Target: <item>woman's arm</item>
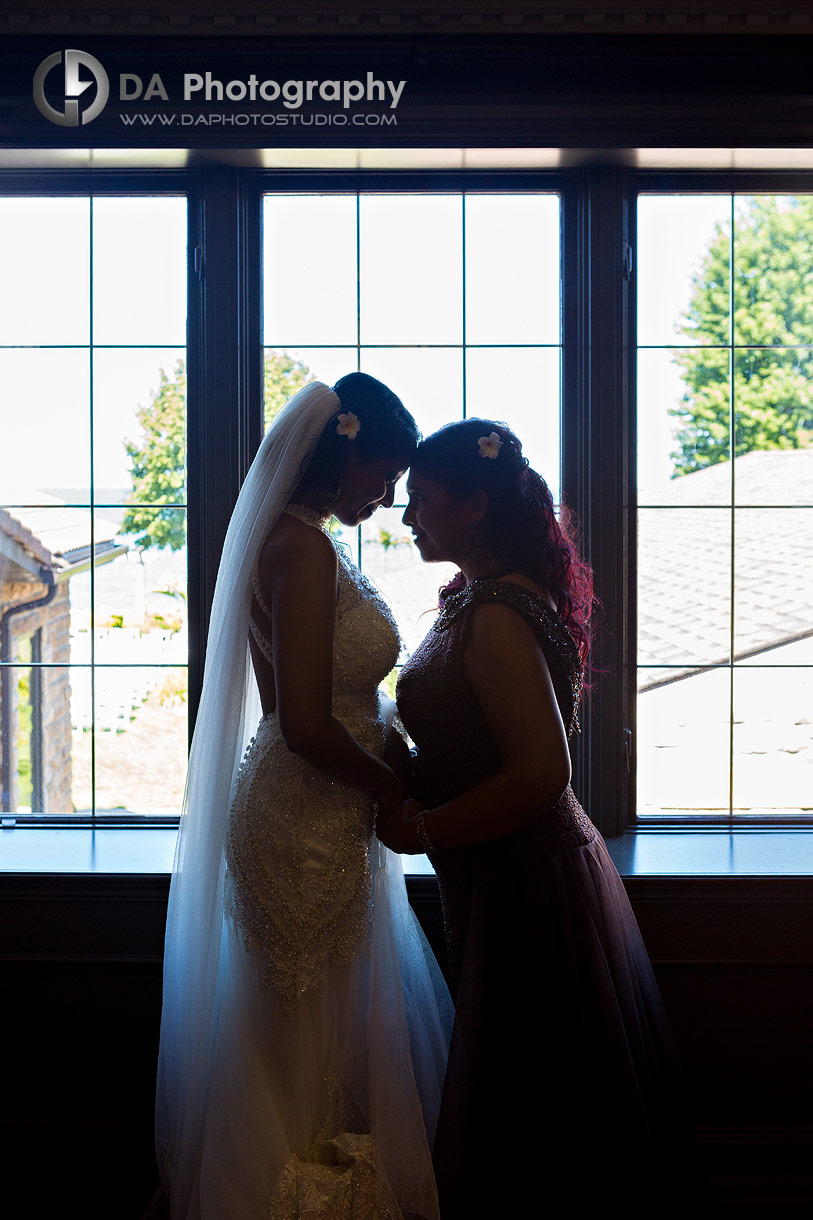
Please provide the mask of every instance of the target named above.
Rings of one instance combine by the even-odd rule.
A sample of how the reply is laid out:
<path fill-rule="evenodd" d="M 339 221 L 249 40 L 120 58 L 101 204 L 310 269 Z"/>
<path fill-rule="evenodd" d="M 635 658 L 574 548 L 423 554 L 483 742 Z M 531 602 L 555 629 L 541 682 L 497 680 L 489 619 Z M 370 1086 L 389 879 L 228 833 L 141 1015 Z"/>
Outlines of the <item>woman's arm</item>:
<path fill-rule="evenodd" d="M 532 629 L 519 614 L 504 603 L 483 603 L 472 609 L 469 641 L 464 658 L 466 672 L 500 754 L 501 770 L 455 799 L 424 813 L 424 828 L 433 846 L 438 849 L 484 841 L 511 832 L 536 817 L 559 798 L 569 782 L 571 772 L 568 745 L 547 662 Z M 379 837 L 395 851 L 422 852 L 414 816 L 419 810 L 416 802 L 408 801 L 380 813 L 376 824 Z"/>
<path fill-rule="evenodd" d="M 372 790 L 383 802 L 402 800 L 406 788 L 384 761 L 362 747 L 345 727 L 332 715 L 332 684 L 333 642 L 337 589 L 337 556 L 328 538 L 310 527 L 286 521 L 285 528 L 266 542 L 259 561 L 260 588 L 271 604 L 276 701 L 281 733 L 289 749 L 332 778 Z"/>

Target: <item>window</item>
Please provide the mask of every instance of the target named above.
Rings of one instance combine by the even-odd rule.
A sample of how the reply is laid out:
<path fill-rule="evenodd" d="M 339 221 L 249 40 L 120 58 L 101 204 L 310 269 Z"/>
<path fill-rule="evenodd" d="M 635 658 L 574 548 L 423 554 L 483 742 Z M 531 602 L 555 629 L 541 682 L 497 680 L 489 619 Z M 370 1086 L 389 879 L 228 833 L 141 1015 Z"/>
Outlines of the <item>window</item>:
<path fill-rule="evenodd" d="M 810 177 L 634 173 L 620 170 L 374 173 L 242 170 L 224 167 L 115 176 L 52 175 L 46 192 L 20 174 L 0 181 L 0 240 L 6 273 L 0 295 L 0 377 L 4 444 L 0 448 L 2 803 L 5 818 L 146 819 L 177 814 L 181 802 L 188 721 L 200 686 L 208 612 L 225 527 L 243 477 L 280 394 L 311 375 L 329 382 L 358 367 L 393 385 L 427 434 L 446 420 L 476 413 L 505 419 L 519 433 L 531 461 L 580 517 L 606 616 L 598 658 L 601 670 L 575 749 L 574 786 L 603 833 L 618 834 L 632 818 L 804 818 L 811 743 L 804 700 L 810 673 L 810 512 L 810 277 L 780 234 L 809 206 Z M 423 638 L 443 573 L 417 561 L 400 520 L 403 504 L 363 525 L 348 543 L 397 609 L 407 650 Z M 693 293 L 713 297 L 714 309 L 702 325 L 690 312 Z M 788 295 L 799 304 L 792 318 L 776 305 Z"/>
<path fill-rule="evenodd" d="M 52 195 L 0 197 L 0 246 L 4 273 L 0 297 L 0 377 L 4 444 L 0 450 L 0 706 L 2 710 L 2 808 L 5 824 L 17 817 L 85 819 L 177 816 L 182 795 L 187 744 L 186 519 L 185 468 L 186 200 L 179 196 Z"/>
<path fill-rule="evenodd" d="M 809 715 L 813 668 L 813 277 L 809 242 L 813 210 L 812 195 L 738 191 L 723 193 L 646 193 L 638 201 L 638 813 L 661 818 L 678 815 L 723 819 L 763 817 L 797 819 L 811 812 L 810 778 L 813 738 Z"/>
<path fill-rule="evenodd" d="M 556 499 L 560 488 L 561 315 L 560 292 L 560 200 L 557 193 L 395 192 L 391 193 L 265 194 L 263 200 L 264 333 L 266 380 L 266 423 L 279 407 L 284 382 L 297 386 L 313 375 L 331 385 L 348 371 L 361 368 L 392 387 L 415 417 L 424 436 L 453 419 L 477 415 L 506 421 L 517 433 L 532 465 L 546 478 Z M 426 634 L 440 585 L 454 573 L 451 565 L 423 565 L 401 520 L 406 503 L 404 481 L 393 509 L 381 509 L 349 539 L 357 561 L 394 605 L 408 655 Z"/>

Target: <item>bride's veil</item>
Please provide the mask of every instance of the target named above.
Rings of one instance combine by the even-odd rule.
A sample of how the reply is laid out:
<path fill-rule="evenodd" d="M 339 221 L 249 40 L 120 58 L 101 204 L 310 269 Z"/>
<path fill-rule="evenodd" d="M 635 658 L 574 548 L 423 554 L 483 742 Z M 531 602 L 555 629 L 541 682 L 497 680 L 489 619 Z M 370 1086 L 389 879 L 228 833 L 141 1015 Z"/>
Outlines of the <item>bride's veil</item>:
<path fill-rule="evenodd" d="M 248 650 L 248 622 L 253 571 L 264 541 L 304 473 L 327 422 L 342 408 L 338 396 L 322 382 L 311 382 L 290 399 L 266 434 L 241 490 L 226 535 L 213 599 L 202 692 L 189 759 L 189 768 L 169 898 L 165 948 L 163 1005 L 156 1103 L 156 1147 L 162 1178 L 172 1188 L 173 1214 L 186 1215 L 198 1172 L 222 982 L 227 967 L 223 910 L 224 840 L 234 781 L 249 738 L 259 720 L 260 708 Z"/>

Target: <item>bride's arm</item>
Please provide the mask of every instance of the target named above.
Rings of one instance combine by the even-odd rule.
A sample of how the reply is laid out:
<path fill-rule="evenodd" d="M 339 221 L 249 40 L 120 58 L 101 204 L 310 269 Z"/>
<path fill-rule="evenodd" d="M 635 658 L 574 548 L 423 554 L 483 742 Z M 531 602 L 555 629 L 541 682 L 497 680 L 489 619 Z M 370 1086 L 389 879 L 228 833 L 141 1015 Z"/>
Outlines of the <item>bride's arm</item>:
<path fill-rule="evenodd" d="M 424 813 L 424 827 L 433 847 L 439 849 L 492 839 L 519 828 L 558 800 L 570 780 L 571 769 L 567 739 L 546 660 L 530 626 L 510 607 L 497 602 L 480 604 L 472 610 L 469 641 L 464 658 L 466 672 L 501 757 L 501 770 L 460 796 Z M 414 817 L 420 807 L 412 800 L 378 815 L 376 832 L 385 844 L 397 852 L 422 852 Z"/>
<path fill-rule="evenodd" d="M 337 556 L 329 540 L 317 530 L 292 524 L 267 542 L 260 557 L 259 573 L 262 592 L 270 594 L 277 708 L 281 733 L 290 750 L 330 777 L 373 790 L 384 804 L 398 800 L 405 794 L 405 787 L 384 761 L 362 747 L 332 713 L 332 665 L 337 583 Z"/>

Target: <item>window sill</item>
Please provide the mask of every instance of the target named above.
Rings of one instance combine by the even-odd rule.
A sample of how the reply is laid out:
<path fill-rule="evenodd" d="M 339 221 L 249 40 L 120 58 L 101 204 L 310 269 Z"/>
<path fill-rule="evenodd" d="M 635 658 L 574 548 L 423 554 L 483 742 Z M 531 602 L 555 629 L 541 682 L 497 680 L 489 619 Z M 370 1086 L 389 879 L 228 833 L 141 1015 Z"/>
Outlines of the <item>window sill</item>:
<path fill-rule="evenodd" d="M 702 829 L 646 827 L 607 840 L 608 850 L 622 877 L 805 877 L 813 875 L 813 828 L 739 828 L 732 830 L 716 827 Z M 103 827 L 51 828 L 17 827 L 0 830 L 0 874 L 166 876 L 171 873 L 177 832 L 176 827 L 159 828 Z M 405 871 L 409 875 L 431 876 L 424 857 L 415 857 L 413 868 L 405 857 Z"/>
<path fill-rule="evenodd" d="M 11 874 L 68 875 L 140 875 L 165 876 L 172 872 L 177 826 L 159 828 L 107 827 L 94 829 L 89 827 L 17 827 L 0 830 L 0 873 Z"/>
<path fill-rule="evenodd" d="M 606 839 L 608 850 L 621 877 L 634 877 L 803 877 L 813 875 L 813 828 L 767 828 L 763 827 L 725 827 L 683 828 L 639 827 L 615 838 Z"/>

